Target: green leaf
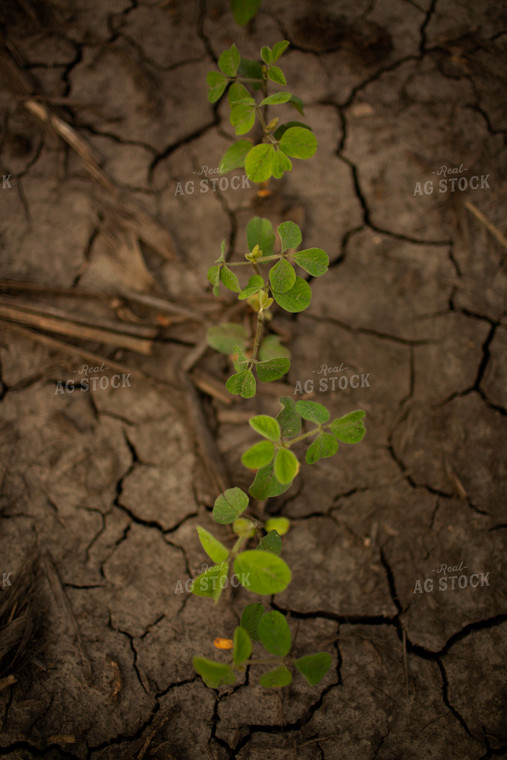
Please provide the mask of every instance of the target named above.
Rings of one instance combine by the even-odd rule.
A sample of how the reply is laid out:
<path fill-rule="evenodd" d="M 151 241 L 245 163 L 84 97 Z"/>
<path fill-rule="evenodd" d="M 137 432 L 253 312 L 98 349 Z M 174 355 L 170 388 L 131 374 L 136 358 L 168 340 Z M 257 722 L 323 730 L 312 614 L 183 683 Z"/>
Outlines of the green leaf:
<path fill-rule="evenodd" d="M 242 464 L 249 469 L 258 469 L 267 465 L 273 460 L 275 452 L 274 444 L 270 441 L 260 441 L 244 452 L 241 458 Z"/>
<path fill-rule="evenodd" d="M 239 293 L 241 289 L 237 276 L 226 266 L 222 266 L 220 273 L 220 278 L 221 282 L 225 285 L 225 287 L 234 292 Z"/>
<path fill-rule="evenodd" d="M 256 385 L 255 378 L 251 370 L 243 370 L 231 376 L 230 376 L 226 382 L 226 388 L 232 395 L 239 395 L 243 398 L 251 398 L 255 396 L 256 390 Z"/>
<path fill-rule="evenodd" d="M 279 413 L 276 418 L 280 425 L 282 436 L 287 437 L 297 436 L 301 430 L 301 418 L 297 412 L 296 404 L 291 397 L 280 397 L 280 402 L 283 406 L 283 408 Z"/>
<path fill-rule="evenodd" d="M 235 534 L 239 536 L 244 536 L 253 537 L 255 534 L 255 525 L 252 521 L 244 517 L 240 517 L 233 521 L 232 528 Z"/>
<path fill-rule="evenodd" d="M 242 349 L 246 347 L 248 337 L 246 329 L 243 325 L 235 323 L 222 323 L 224 324 L 210 326 L 207 330 L 206 335 L 207 342 L 210 347 L 218 351 L 227 355 L 231 354 L 236 346 Z"/>
<path fill-rule="evenodd" d="M 303 278 L 296 276 L 296 280 L 292 288 L 285 293 L 280 293 L 273 291 L 273 296 L 278 305 L 290 313 L 295 313 L 300 312 L 307 308 L 311 302 L 311 289 L 309 285 Z"/>
<path fill-rule="evenodd" d="M 299 415 L 304 419 L 319 424 L 327 422 L 330 416 L 329 412 L 325 406 L 316 402 L 310 401 L 296 401 L 296 409 Z"/>
<path fill-rule="evenodd" d="M 279 125 L 274 133 L 275 139 L 279 140 L 286 131 L 292 127 L 298 127 L 312 131 L 310 126 L 302 122 L 296 121 L 290 121 L 283 124 Z"/>
<path fill-rule="evenodd" d="M 241 104 L 246 104 L 255 105 L 255 100 L 244 85 L 238 82 L 234 82 L 230 87 L 228 91 L 228 101 L 231 108 L 236 105 Z"/>
<path fill-rule="evenodd" d="M 239 68 L 241 57 L 235 44 L 232 44 L 231 48 L 222 52 L 218 60 L 218 68 L 228 77 L 235 77 Z"/>
<path fill-rule="evenodd" d="M 257 471 L 255 478 L 249 489 L 251 496 L 259 500 L 275 497 L 284 493 L 290 488 L 291 484 L 281 484 L 277 479 L 274 473 L 274 465 L 271 463 Z"/>
<path fill-rule="evenodd" d="M 266 688 L 279 688 L 288 685 L 292 682 L 292 675 L 286 666 L 283 665 L 262 675 L 259 680 L 261 685 Z"/>
<path fill-rule="evenodd" d="M 226 561 L 229 556 L 229 550 L 217 539 L 209 532 L 200 526 L 197 526 L 197 530 L 200 542 L 205 552 L 215 563 L 219 564 Z"/>
<path fill-rule="evenodd" d="M 280 555 L 282 548 L 282 542 L 280 537 L 276 530 L 271 530 L 268 534 L 261 539 L 256 549 L 258 549 L 271 552 L 277 555 Z"/>
<path fill-rule="evenodd" d="M 290 368 L 290 360 L 285 358 L 276 358 L 268 360 L 257 362 L 256 367 L 257 375 L 259 380 L 266 383 L 275 381 L 286 375 Z"/>
<path fill-rule="evenodd" d="M 278 422 L 273 417 L 266 415 L 258 415 L 250 418 L 249 422 L 250 426 L 258 433 L 269 440 L 273 441 L 277 441 L 280 439 L 281 431 Z"/>
<path fill-rule="evenodd" d="M 293 96 L 290 92 L 281 91 L 263 99 L 258 106 L 283 104 L 289 102 Z"/>
<path fill-rule="evenodd" d="M 220 161 L 219 168 L 220 173 L 224 174 L 237 168 L 240 168 L 244 166 L 245 157 L 253 145 L 247 140 L 239 140 L 232 145 L 226 152 Z"/>
<path fill-rule="evenodd" d="M 251 603 L 245 607 L 241 616 L 240 624 L 248 633 L 251 638 L 259 642 L 258 631 L 258 625 L 261 618 L 264 613 L 264 607 L 262 603 Z"/>
<path fill-rule="evenodd" d="M 285 293 L 293 287 L 296 279 L 296 274 L 292 265 L 285 259 L 282 258 L 269 270 L 269 277 L 271 284 L 273 290 L 281 293 Z"/>
<path fill-rule="evenodd" d="M 282 516 L 280 517 L 273 517 L 267 520 L 265 524 L 265 530 L 269 532 L 270 531 L 275 530 L 280 536 L 286 534 L 290 527 L 290 520 L 287 518 Z"/>
<path fill-rule="evenodd" d="M 272 49 L 273 56 L 272 61 L 275 62 L 281 57 L 287 48 L 290 44 L 290 42 L 286 40 L 283 40 L 276 43 L 275 44 Z"/>
<path fill-rule="evenodd" d="M 196 577 L 193 581 L 191 588 L 191 592 L 198 596 L 213 598 L 217 602 L 222 592 L 225 587 L 224 580 L 227 581 L 229 565 L 227 562 L 222 562 L 221 564 L 213 566 Z"/>
<path fill-rule="evenodd" d="M 286 448 L 282 447 L 279 448 L 275 457 L 274 468 L 274 472 L 276 477 L 281 484 L 286 484 L 291 482 L 297 474 L 299 470 L 299 461 L 293 452 Z"/>
<path fill-rule="evenodd" d="M 213 285 L 213 292 L 215 296 L 219 296 L 219 291 L 220 273 L 221 265 L 213 265 L 208 269 L 207 276 L 208 281 Z"/>
<path fill-rule="evenodd" d="M 302 236 L 301 231 L 297 224 L 290 221 L 287 221 L 280 224 L 277 230 L 281 240 L 282 251 L 289 249 L 296 248 L 299 246 L 302 240 Z"/>
<path fill-rule="evenodd" d="M 332 434 L 337 438 L 344 443 L 351 444 L 360 442 L 363 438 L 366 432 L 363 421 L 366 413 L 362 410 L 357 410 L 334 420 L 330 423 L 329 428 Z"/>
<path fill-rule="evenodd" d="M 231 666 L 227 664 L 219 663 L 200 657 L 193 657 L 193 665 L 194 669 L 201 677 L 205 684 L 210 688 L 217 688 L 221 685 L 226 685 L 234 684 L 236 680 L 235 674 Z"/>
<path fill-rule="evenodd" d="M 215 501 L 212 516 L 215 521 L 220 524 L 229 524 L 242 514 L 247 507 L 249 502 L 247 494 L 237 487 L 226 490 L 218 496 Z"/>
<path fill-rule="evenodd" d="M 269 220 L 259 217 L 253 217 L 247 224 L 246 232 L 248 249 L 252 251 L 256 244 L 259 248 L 263 251 L 263 256 L 269 256 L 273 254 L 273 249 L 275 238 L 274 228 Z"/>
<path fill-rule="evenodd" d="M 273 57 L 271 49 L 267 46 L 263 46 L 261 49 L 261 57 L 264 62 L 264 63 L 269 64 L 272 62 L 272 57 Z"/>
<path fill-rule="evenodd" d="M 293 95 L 288 103 L 292 106 L 302 115 L 304 115 L 304 106 L 302 100 L 297 96 Z"/>
<path fill-rule="evenodd" d="M 321 433 L 312 443 L 306 451 L 306 462 L 309 464 L 313 464 L 322 458 L 334 456 L 338 449 L 338 441 L 334 436 L 328 433 Z"/>
<path fill-rule="evenodd" d="M 313 276 L 321 276 L 328 270 L 329 260 L 327 253 L 321 249 L 317 248 L 311 248 L 291 254 L 296 263 L 307 272 Z"/>
<path fill-rule="evenodd" d="M 279 143 L 280 149 L 290 157 L 302 159 L 307 159 L 313 156 L 317 149 L 317 140 L 314 134 L 310 131 L 301 127 L 292 127 L 283 133 Z"/>
<path fill-rule="evenodd" d="M 220 73 L 214 71 L 208 73 L 206 79 L 208 86 L 208 101 L 211 103 L 218 101 L 224 93 L 228 83 L 228 79 Z"/>
<path fill-rule="evenodd" d="M 244 300 L 252 295 L 256 293 L 264 287 L 264 278 L 260 275 L 254 275 L 250 277 L 247 286 L 241 292 L 238 297 L 239 300 Z"/>
<path fill-rule="evenodd" d="M 250 105 L 245 105 L 239 104 L 231 108 L 230 117 L 229 117 L 231 125 L 235 128 L 236 134 L 241 135 L 247 133 L 254 126 L 256 113 L 254 107 Z"/>
<path fill-rule="evenodd" d="M 275 66 L 270 66 L 268 70 L 268 78 L 272 81 L 278 84 L 286 86 L 286 79 L 282 71 L 279 67 Z"/>
<path fill-rule="evenodd" d="M 235 22 L 240 25 L 244 26 L 255 16 L 261 4 L 261 0 L 231 0 L 231 8 Z"/>
<path fill-rule="evenodd" d="M 258 355 L 260 360 L 263 361 L 276 358 L 285 358 L 290 359 L 291 354 L 288 348 L 281 344 L 280 340 L 277 335 L 267 335 L 262 341 L 260 345 Z"/>
<path fill-rule="evenodd" d="M 249 85 L 253 90 L 259 90 L 263 83 L 263 77 L 262 66 L 258 61 L 241 57 L 241 60 L 238 72 L 238 76 L 251 80 L 258 80 L 258 82 L 250 82 Z"/>
<path fill-rule="evenodd" d="M 291 572 L 286 562 L 281 558 L 269 552 L 256 549 L 239 552 L 234 561 L 234 572 L 244 587 L 253 593 L 264 595 L 276 594 L 284 590 L 291 581 Z"/>
<path fill-rule="evenodd" d="M 231 357 L 233 361 L 233 365 L 236 372 L 240 372 L 245 370 L 248 368 L 249 360 L 246 354 L 240 346 L 235 345 L 232 352 Z"/>
<path fill-rule="evenodd" d="M 245 170 L 247 175 L 253 182 L 260 183 L 269 179 L 272 173 L 272 169 L 275 152 L 273 145 L 262 143 L 252 148 L 247 155 L 245 159 Z"/>
<path fill-rule="evenodd" d="M 272 171 L 274 177 L 278 179 L 282 177 L 285 171 L 291 171 L 292 167 L 292 163 L 283 151 L 277 149 L 274 156 L 273 163 L 273 167 Z"/>
<path fill-rule="evenodd" d="M 237 626 L 234 633 L 233 658 L 234 665 L 240 665 L 246 661 L 249 658 L 252 651 L 252 645 L 250 637 L 247 631 L 241 626 Z"/>
<path fill-rule="evenodd" d="M 326 652 L 320 652 L 315 654 L 302 656 L 294 661 L 295 666 L 311 686 L 318 684 L 326 674 L 331 666 L 332 662 L 332 658 L 330 654 Z"/>
<path fill-rule="evenodd" d="M 260 640 L 265 649 L 271 653 L 281 657 L 285 657 L 289 653 L 291 645 L 292 639 L 290 628 L 284 615 L 277 611 L 271 611 L 264 614 L 259 622 L 258 629 Z"/>

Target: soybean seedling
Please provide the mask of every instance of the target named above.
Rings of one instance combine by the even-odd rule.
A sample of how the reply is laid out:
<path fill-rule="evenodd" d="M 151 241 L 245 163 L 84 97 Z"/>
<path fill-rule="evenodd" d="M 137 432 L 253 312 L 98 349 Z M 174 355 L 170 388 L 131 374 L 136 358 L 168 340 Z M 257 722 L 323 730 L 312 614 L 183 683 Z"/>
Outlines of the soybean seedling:
<path fill-rule="evenodd" d="M 304 460 L 309 466 L 336 454 L 341 444 L 358 444 L 365 435 L 364 411 L 357 410 L 334 419 L 323 404 L 282 396 L 277 415 L 253 414 L 248 424 L 260 438 L 242 453 L 242 464 L 256 473 L 247 493 L 238 487 L 228 488 L 216 498 L 211 516 L 217 524 L 231 527 L 234 544 L 229 547 L 200 525 L 197 529 L 200 541 L 213 565 L 195 578 L 190 589 L 196 595 L 213 599 L 216 604 L 233 577 L 249 592 L 267 597 L 285 590 L 293 578 L 287 562 L 281 557 L 283 537 L 291 525 L 286 517 L 269 518 L 265 523 L 248 511 L 251 498 L 261 501 L 286 493 L 299 473 L 304 449 Z M 321 277 L 328 271 L 329 257 L 320 247 L 299 250 L 303 239 L 299 226 L 290 220 L 282 222 L 275 231 L 270 220 L 254 216 L 247 225 L 245 253 L 240 261 L 227 260 L 224 240 L 219 255 L 206 274 L 216 296 L 223 287 L 247 303 L 256 316 L 256 325 L 251 335 L 242 324 L 224 323 L 208 328 L 207 341 L 212 348 L 230 356 L 234 370 L 225 383 L 229 393 L 250 399 L 256 395 L 257 384 L 278 380 L 290 370 L 290 353 L 274 334 L 264 334 L 276 306 L 290 313 L 298 313 L 311 306 L 311 288 L 304 276 Z M 257 123 L 262 135 L 259 142 L 244 138 L 234 142 L 220 161 L 221 173 L 243 167 L 251 181 L 263 182 L 292 170 L 291 158 L 310 159 L 317 149 L 317 140 L 309 126 L 300 122 L 280 122 L 279 116 L 269 120 L 268 108 L 289 104 L 303 114 L 303 102 L 286 89 L 269 95 L 268 87 L 286 87 L 285 75 L 277 64 L 290 43 L 284 40 L 262 48 L 258 62 L 243 58 L 234 44 L 218 58 L 218 70 L 207 75 L 209 102 L 216 103 L 227 93 L 230 110 L 229 120 L 238 136 L 246 135 Z M 193 659 L 194 668 L 210 688 L 233 684 L 248 666 L 269 666 L 260 678 L 261 685 L 269 689 L 289 685 L 296 670 L 312 685 L 319 683 L 331 666 L 331 654 L 322 651 L 296 658 L 292 655 L 292 635 L 286 617 L 278 610 L 266 611 L 261 602 L 246 605 L 232 639 L 217 639 L 217 647 L 231 651 L 230 662 L 218 662 L 197 656 Z M 250 0 L 232 0 L 237 12 L 254 15 L 259 4 Z M 252 657 L 254 643 L 268 652 L 259 658 Z M 250 269 L 248 281 L 241 283 L 239 276 L 244 267 Z"/>

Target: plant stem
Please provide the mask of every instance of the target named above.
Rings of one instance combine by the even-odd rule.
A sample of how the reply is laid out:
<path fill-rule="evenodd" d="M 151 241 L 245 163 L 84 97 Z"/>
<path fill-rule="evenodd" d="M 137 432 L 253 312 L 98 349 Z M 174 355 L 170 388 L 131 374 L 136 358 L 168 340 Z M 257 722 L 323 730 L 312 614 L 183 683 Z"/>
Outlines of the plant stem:
<path fill-rule="evenodd" d="M 244 544 L 246 544 L 249 539 L 249 536 L 240 536 L 235 543 L 230 553 L 228 560 L 230 565 L 231 562 L 237 555 L 242 549 Z"/>
<path fill-rule="evenodd" d="M 285 443 L 285 445 L 288 449 L 293 444 L 302 440 L 308 437 L 316 434 L 320 432 L 321 432 L 321 426 L 318 426 L 318 427 L 299 436 Z"/>
<path fill-rule="evenodd" d="M 251 369 L 256 361 L 262 335 L 263 325 L 263 320 L 259 312 L 257 315 L 257 326 L 254 343 L 251 360 L 250 359 L 249 369 Z"/>
<path fill-rule="evenodd" d="M 281 258 L 281 254 L 275 254 L 268 256 L 259 258 L 256 263 L 264 263 Z M 250 261 L 243 261 L 239 262 L 227 262 L 228 267 L 239 266 L 247 266 L 253 263 Z"/>
<path fill-rule="evenodd" d="M 278 144 L 278 140 L 276 140 L 270 132 L 267 127 L 267 125 L 261 112 L 261 108 L 258 106 L 256 106 L 256 112 L 264 132 L 265 137 L 266 137 L 274 144 Z"/>

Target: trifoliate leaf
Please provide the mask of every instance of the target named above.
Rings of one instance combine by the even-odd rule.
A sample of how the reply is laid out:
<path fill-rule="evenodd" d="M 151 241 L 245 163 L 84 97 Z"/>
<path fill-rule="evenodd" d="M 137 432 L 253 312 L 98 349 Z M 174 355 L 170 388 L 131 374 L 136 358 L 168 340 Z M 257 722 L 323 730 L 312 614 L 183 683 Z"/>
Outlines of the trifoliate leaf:
<path fill-rule="evenodd" d="M 310 401 L 296 401 L 296 409 L 298 413 L 303 419 L 320 424 L 328 421 L 330 416 L 329 412 L 325 406 L 316 402 Z"/>
<path fill-rule="evenodd" d="M 276 291 L 280 293 L 285 293 L 292 288 L 296 280 L 296 274 L 292 265 L 285 259 L 282 258 L 269 270 L 269 278 L 273 291 Z"/>
<path fill-rule="evenodd" d="M 243 398 L 251 398 L 255 396 L 256 390 L 256 383 L 255 378 L 251 370 L 243 370 L 228 378 L 226 384 L 226 388 L 232 395 L 239 395 Z"/>
<path fill-rule="evenodd" d="M 224 174 L 237 168 L 243 167 L 246 156 L 253 144 L 247 140 L 239 140 L 232 145 L 226 152 L 220 161 L 219 168 L 220 173 Z"/>
<path fill-rule="evenodd" d="M 317 140 L 315 136 L 310 130 L 300 127 L 291 127 L 284 132 L 279 143 L 280 149 L 290 157 L 302 159 L 307 159 L 312 157 L 315 153 L 317 149 Z"/>
<path fill-rule="evenodd" d="M 268 180 L 271 176 L 273 163 L 275 152 L 273 145 L 263 143 L 256 146 L 250 150 L 245 159 L 245 170 L 247 175 L 253 182 L 260 183 Z"/>
<path fill-rule="evenodd" d="M 312 443 L 306 451 L 306 462 L 309 464 L 313 464 L 322 458 L 333 456 L 337 452 L 339 444 L 337 439 L 332 435 L 328 433 L 321 433 Z"/>
<path fill-rule="evenodd" d="M 258 415 L 250 418 L 249 422 L 250 426 L 260 435 L 267 439 L 275 442 L 280 439 L 280 428 L 278 422 L 273 417 L 266 415 Z"/>
<path fill-rule="evenodd" d="M 311 275 L 316 277 L 324 274 L 328 271 L 329 259 L 327 253 L 321 249 L 317 248 L 311 248 L 291 254 L 295 263 Z"/>
<path fill-rule="evenodd" d="M 242 514 L 247 507 L 249 502 L 247 494 L 238 487 L 234 487 L 226 490 L 218 496 L 215 501 L 212 516 L 215 521 L 220 524 L 229 524 Z"/>
<path fill-rule="evenodd" d="M 302 240 L 302 236 L 301 231 L 298 225 L 291 221 L 287 221 L 280 224 L 277 230 L 281 240 L 282 251 L 289 249 L 297 248 L 300 244 Z"/>
<path fill-rule="evenodd" d="M 218 66 L 221 72 L 228 77 L 235 77 L 239 68 L 241 57 L 235 44 L 232 44 L 231 48 L 222 52 L 218 60 Z"/>
<path fill-rule="evenodd" d="M 218 101 L 225 91 L 229 80 L 222 74 L 214 71 L 208 73 L 206 80 L 208 87 L 208 101 L 211 103 Z"/>
<path fill-rule="evenodd" d="M 236 323 L 222 323 L 224 324 L 210 326 L 207 330 L 206 335 L 206 339 L 209 346 L 218 351 L 229 356 L 237 346 L 243 350 L 246 346 L 248 337 L 246 329 L 243 325 Z"/>
<path fill-rule="evenodd" d="M 237 555 L 234 561 L 234 571 L 243 586 L 253 593 L 267 595 L 279 593 L 287 587 L 291 580 L 291 572 L 286 562 L 280 557 L 270 552 L 255 549 L 241 552 Z"/>
<path fill-rule="evenodd" d="M 278 305 L 290 313 L 295 313 L 300 312 L 307 308 L 311 302 L 311 289 L 309 285 L 303 278 L 296 276 L 295 282 L 291 289 L 284 293 L 280 293 L 273 291 L 273 296 Z"/>
<path fill-rule="evenodd" d="M 278 84 L 285 86 L 286 84 L 286 79 L 282 71 L 279 67 L 275 66 L 270 66 L 268 69 L 268 78 L 272 81 Z"/>
<path fill-rule="evenodd" d="M 281 484 L 286 484 L 291 482 L 297 474 L 299 470 L 299 461 L 293 452 L 286 448 L 282 447 L 278 449 L 275 457 L 274 468 L 274 472 L 276 477 Z"/>
<path fill-rule="evenodd" d="M 273 460 L 275 452 L 274 444 L 270 441 L 265 440 L 257 443 L 244 452 L 241 458 L 242 464 L 247 468 L 256 470 L 267 465 Z"/>

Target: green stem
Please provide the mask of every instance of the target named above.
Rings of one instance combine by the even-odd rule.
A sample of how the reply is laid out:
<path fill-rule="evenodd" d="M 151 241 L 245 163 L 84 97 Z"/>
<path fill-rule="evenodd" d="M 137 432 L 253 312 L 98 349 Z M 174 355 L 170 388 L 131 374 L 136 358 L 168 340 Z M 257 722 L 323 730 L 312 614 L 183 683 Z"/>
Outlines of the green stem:
<path fill-rule="evenodd" d="M 321 432 L 321 426 L 314 428 L 314 429 L 303 434 L 291 440 L 286 442 L 285 445 L 288 449 L 293 444 L 302 440 L 308 437 L 316 434 L 320 432 Z"/>
<path fill-rule="evenodd" d="M 232 563 L 237 555 L 241 552 L 244 546 L 248 542 L 249 538 L 247 534 L 247 536 L 240 536 L 236 541 L 233 547 L 230 552 L 229 556 L 227 560 L 230 569 L 232 567 Z"/>
<path fill-rule="evenodd" d="M 249 365 L 249 369 L 251 370 L 256 361 L 259 348 L 261 340 L 263 327 L 263 321 L 260 314 L 258 312 L 257 317 L 257 326 L 254 343 L 251 359 Z"/>
<path fill-rule="evenodd" d="M 267 125 L 261 112 L 261 107 L 256 106 L 256 112 L 264 132 L 265 137 L 266 137 L 274 144 L 278 144 L 278 140 L 276 140 L 270 132 L 267 127 Z"/>
<path fill-rule="evenodd" d="M 275 260 L 281 258 L 281 254 L 276 254 L 264 257 L 260 257 L 255 263 L 260 263 L 258 264 L 264 263 Z M 253 263 L 250 261 L 243 261 L 239 262 L 227 262 L 228 267 L 239 266 L 247 266 Z"/>

